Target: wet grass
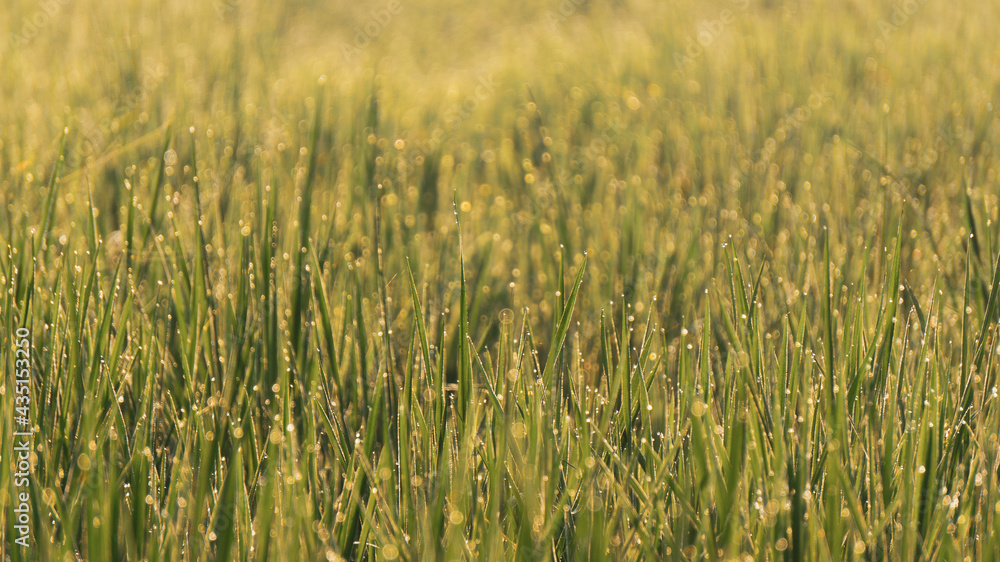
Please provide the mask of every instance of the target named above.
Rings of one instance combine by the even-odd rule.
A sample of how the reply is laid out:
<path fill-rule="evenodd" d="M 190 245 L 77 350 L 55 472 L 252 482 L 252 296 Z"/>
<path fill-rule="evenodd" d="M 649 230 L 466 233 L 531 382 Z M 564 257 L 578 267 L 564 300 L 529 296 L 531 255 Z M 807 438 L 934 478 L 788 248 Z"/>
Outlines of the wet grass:
<path fill-rule="evenodd" d="M 639 1 L 451 9 L 441 0 L 402 5 L 362 49 L 343 60 L 340 49 L 376 14 L 306 2 L 143 3 L 115 0 L 107 18 L 84 2 L 61 4 L 32 38 L 0 46 L 0 192 L 0 317 L 3 337 L 2 542 L 10 560 L 341 559 L 991 559 L 1000 548 L 1000 488 L 996 362 L 1000 350 L 1000 251 L 993 95 L 1000 80 L 995 52 L 969 59 L 955 40 L 990 42 L 998 13 L 925 3 L 901 21 L 888 3 L 826 9 L 797 3 L 733 3 L 667 8 Z M 32 548 L 17 547 L 12 504 L 15 338 L 19 329 L 31 331 Z M 40 8 L 13 1 L 3 19 L 19 23 Z M 184 42 L 162 36 L 184 28 Z"/>

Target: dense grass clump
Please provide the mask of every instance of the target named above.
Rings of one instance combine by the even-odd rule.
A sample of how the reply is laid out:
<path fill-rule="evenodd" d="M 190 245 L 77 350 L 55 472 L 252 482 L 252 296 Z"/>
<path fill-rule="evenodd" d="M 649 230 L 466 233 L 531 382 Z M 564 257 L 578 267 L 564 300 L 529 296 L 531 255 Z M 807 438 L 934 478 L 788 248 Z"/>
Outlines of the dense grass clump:
<path fill-rule="evenodd" d="M 332 6 L 310 0 L 13 2 L 0 6 L 6 41 L 0 45 L 0 317 L 3 413 L 0 423 L 0 544 L 10 560 L 825 559 L 990 559 L 1000 551 L 1000 408 L 997 404 L 1000 298 L 1000 234 L 994 97 L 1000 84 L 1000 54 L 992 48 L 998 8 L 965 2 L 820 6 L 792 1 L 665 4 L 644 0 L 540 1 L 478 6 L 440 0 Z M 30 334 L 31 547 L 17 545 L 15 373 L 22 334 Z"/>

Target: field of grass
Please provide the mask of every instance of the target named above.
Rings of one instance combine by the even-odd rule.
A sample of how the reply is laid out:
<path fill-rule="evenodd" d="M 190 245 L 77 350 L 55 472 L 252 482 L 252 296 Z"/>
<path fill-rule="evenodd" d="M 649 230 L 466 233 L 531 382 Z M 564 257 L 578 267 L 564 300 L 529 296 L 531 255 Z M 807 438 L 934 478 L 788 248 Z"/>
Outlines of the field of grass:
<path fill-rule="evenodd" d="M 0 546 L 3 560 L 915 560 L 994 560 L 1000 550 L 1000 363 L 1000 180 L 996 97 L 1000 95 L 999 6 L 967 0 L 827 3 L 803 0 L 527 0 L 479 5 L 451 0 L 290 1 L 238 0 L 5 0 L 0 7 L 0 397 Z"/>

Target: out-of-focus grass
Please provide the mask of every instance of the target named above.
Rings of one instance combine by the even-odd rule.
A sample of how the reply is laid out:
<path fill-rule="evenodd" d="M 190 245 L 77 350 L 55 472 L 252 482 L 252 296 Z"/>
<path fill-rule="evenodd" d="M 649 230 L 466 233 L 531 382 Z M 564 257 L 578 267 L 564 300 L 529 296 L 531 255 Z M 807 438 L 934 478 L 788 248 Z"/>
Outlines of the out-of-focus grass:
<path fill-rule="evenodd" d="M 996 372 L 999 283 L 995 107 L 1000 57 L 992 45 L 998 9 L 973 3 L 690 2 L 680 6 L 635 0 L 472 5 L 446 0 L 328 5 L 310 1 L 13 1 L 0 6 L 0 275 L 4 373 L 0 515 L 4 555 L 20 559 L 752 559 L 989 559 L 1000 547 Z M 13 334 L 17 326 L 32 330 L 33 548 L 14 546 L 11 492 Z"/>

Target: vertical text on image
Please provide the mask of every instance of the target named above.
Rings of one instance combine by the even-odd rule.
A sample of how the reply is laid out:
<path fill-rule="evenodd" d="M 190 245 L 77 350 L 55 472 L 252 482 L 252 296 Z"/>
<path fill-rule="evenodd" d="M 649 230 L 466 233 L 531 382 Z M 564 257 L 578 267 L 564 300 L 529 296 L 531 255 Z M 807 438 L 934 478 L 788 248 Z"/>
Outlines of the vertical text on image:
<path fill-rule="evenodd" d="M 18 328 L 15 334 L 14 350 L 15 358 L 15 393 L 13 455 L 15 462 L 15 469 L 13 484 L 15 543 L 22 547 L 26 547 L 30 545 L 31 512 L 30 493 L 29 493 L 31 470 L 30 454 L 33 431 L 30 412 L 31 400 L 30 392 L 31 370 L 31 356 L 30 331 L 26 328 Z"/>

